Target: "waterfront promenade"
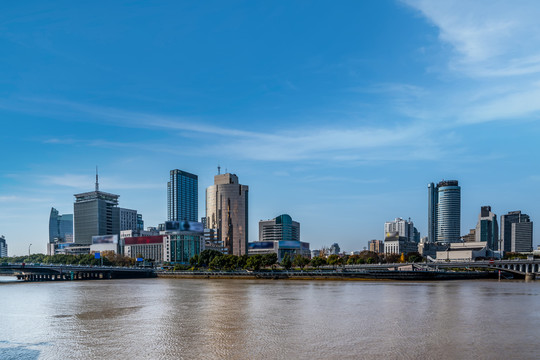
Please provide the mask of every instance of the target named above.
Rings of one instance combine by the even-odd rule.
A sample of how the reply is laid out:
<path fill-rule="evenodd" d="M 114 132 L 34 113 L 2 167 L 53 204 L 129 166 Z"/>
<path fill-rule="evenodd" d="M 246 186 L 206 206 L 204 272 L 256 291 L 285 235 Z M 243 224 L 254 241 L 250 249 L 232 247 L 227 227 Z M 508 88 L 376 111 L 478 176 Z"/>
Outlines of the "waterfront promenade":
<path fill-rule="evenodd" d="M 371 264 L 336 266 L 323 266 L 318 269 L 308 268 L 304 270 L 251 271 L 247 270 L 231 271 L 196 270 L 174 271 L 146 268 L 112 267 L 90 266 L 15 264 L 6 264 L 0 265 L 0 274 L 16 276 L 19 280 L 28 281 L 56 281 L 110 279 L 160 277 L 187 278 L 240 279 L 270 279 L 357 280 L 448 280 L 490 278 L 497 277 L 499 270 L 516 277 L 532 280 L 540 276 L 540 260 L 492 260 L 488 261 L 454 262 L 397 263 L 391 264 Z"/>

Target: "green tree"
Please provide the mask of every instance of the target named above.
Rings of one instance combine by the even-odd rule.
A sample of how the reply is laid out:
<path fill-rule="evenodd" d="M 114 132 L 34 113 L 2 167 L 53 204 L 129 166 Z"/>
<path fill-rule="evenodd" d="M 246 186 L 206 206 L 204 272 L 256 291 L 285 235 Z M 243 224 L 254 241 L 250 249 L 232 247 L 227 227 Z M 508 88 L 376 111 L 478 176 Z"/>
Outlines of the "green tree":
<path fill-rule="evenodd" d="M 210 249 L 206 249 L 199 254 L 199 258 L 198 265 L 200 267 L 208 267 L 210 263 L 215 257 L 219 257 L 224 255 L 222 253 L 216 250 Z"/>
<path fill-rule="evenodd" d="M 223 267 L 227 270 L 233 270 L 237 268 L 237 266 L 239 258 L 238 256 L 230 254 L 231 255 L 224 255 L 223 258 Z"/>
<path fill-rule="evenodd" d="M 289 270 L 292 266 L 292 261 L 291 261 L 289 253 L 286 253 L 283 258 L 281 262 L 281 266 L 286 269 Z"/>
<path fill-rule="evenodd" d="M 258 254 L 256 255 L 255 255 L 248 257 L 247 262 L 247 267 L 255 271 L 259 271 L 263 263 L 262 255 Z"/>
<path fill-rule="evenodd" d="M 399 263 L 400 261 L 401 255 L 399 254 L 390 254 L 386 255 L 386 262 L 389 263 Z"/>
<path fill-rule="evenodd" d="M 341 261 L 340 256 L 333 254 L 329 256 L 327 260 L 328 264 L 333 266 L 334 270 L 337 268 L 335 267 L 341 263 Z"/>
<path fill-rule="evenodd" d="M 309 259 L 301 255 L 297 254 L 294 258 L 293 263 L 294 266 L 299 267 L 300 267 L 302 271 L 303 269 L 310 261 Z"/>
<path fill-rule="evenodd" d="M 424 259 L 423 258 L 420 254 L 421 253 L 415 252 L 410 252 L 412 253 L 408 253 L 406 259 L 407 257 L 407 262 L 412 262 L 412 263 L 416 262 L 420 262 Z"/>
<path fill-rule="evenodd" d="M 263 255 L 263 260 L 262 258 L 263 266 L 266 267 L 272 267 L 272 270 L 275 263 L 276 265 L 278 258 L 276 253 L 269 253 L 271 254 L 267 254 Z"/>
<path fill-rule="evenodd" d="M 318 270 L 320 267 L 321 266 L 326 265 L 326 259 L 322 257 L 318 256 L 315 257 L 311 259 L 311 264 L 312 266 L 317 268 Z"/>
<path fill-rule="evenodd" d="M 199 261 L 199 257 L 196 253 L 189 261 L 189 262 L 192 267 L 196 267 L 198 265 Z"/>
<path fill-rule="evenodd" d="M 237 267 L 241 269 L 243 269 L 247 267 L 247 265 L 248 255 L 246 254 L 239 256 L 237 262 Z"/>
<path fill-rule="evenodd" d="M 219 270 L 223 269 L 226 264 L 226 260 L 224 256 L 215 256 L 210 262 L 208 266 L 209 268 Z"/>

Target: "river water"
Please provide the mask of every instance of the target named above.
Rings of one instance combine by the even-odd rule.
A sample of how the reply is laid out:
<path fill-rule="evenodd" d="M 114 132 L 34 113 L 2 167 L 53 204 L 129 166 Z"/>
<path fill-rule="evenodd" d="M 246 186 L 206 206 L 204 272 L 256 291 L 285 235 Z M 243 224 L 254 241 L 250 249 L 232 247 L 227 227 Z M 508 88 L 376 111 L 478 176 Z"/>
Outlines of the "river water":
<path fill-rule="evenodd" d="M 335 281 L 136 279 L 132 280 L 102 280 L 71 282 L 0 283 L 0 359 L 318 359 L 540 359 L 540 282 L 502 281 L 387 282 Z"/>

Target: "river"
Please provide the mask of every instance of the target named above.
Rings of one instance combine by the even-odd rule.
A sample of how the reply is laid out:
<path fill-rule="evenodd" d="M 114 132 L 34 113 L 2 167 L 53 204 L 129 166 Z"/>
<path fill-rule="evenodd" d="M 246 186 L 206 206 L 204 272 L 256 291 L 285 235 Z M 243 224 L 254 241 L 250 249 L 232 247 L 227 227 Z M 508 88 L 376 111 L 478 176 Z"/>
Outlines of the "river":
<path fill-rule="evenodd" d="M 280 359 L 537 359 L 540 355 L 540 282 L 482 280 L 433 282 L 318 281 L 266 280 L 135 279 L 0 284 L 0 359 Z"/>

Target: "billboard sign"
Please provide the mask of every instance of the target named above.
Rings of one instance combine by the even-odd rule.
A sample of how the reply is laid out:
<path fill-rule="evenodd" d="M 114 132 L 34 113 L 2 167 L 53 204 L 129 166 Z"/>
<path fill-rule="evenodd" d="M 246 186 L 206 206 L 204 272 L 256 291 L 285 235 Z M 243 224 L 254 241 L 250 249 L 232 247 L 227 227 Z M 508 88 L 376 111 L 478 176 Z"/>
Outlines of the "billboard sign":
<path fill-rule="evenodd" d="M 259 242 L 251 242 L 248 244 L 248 248 L 251 250 L 262 249 L 273 249 L 274 247 L 274 242 L 272 241 L 263 241 Z"/>
<path fill-rule="evenodd" d="M 97 236 L 92 236 L 92 244 L 114 244 L 118 243 L 118 235 L 101 235 Z"/>
<path fill-rule="evenodd" d="M 199 232 L 203 232 L 204 230 L 203 224 L 199 222 L 185 221 L 166 221 L 165 224 L 165 231 L 184 231 Z"/>
<path fill-rule="evenodd" d="M 296 249 L 300 249 L 300 242 L 298 241 L 279 241 L 279 248 Z"/>

